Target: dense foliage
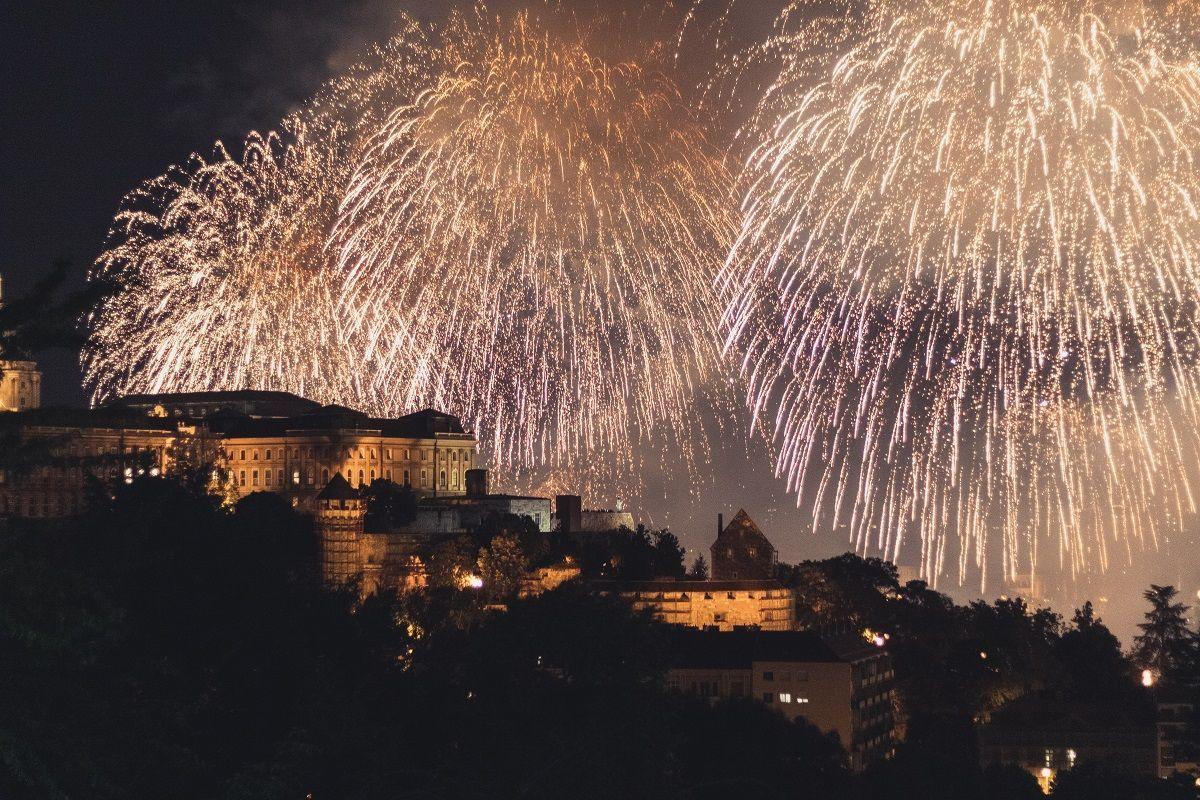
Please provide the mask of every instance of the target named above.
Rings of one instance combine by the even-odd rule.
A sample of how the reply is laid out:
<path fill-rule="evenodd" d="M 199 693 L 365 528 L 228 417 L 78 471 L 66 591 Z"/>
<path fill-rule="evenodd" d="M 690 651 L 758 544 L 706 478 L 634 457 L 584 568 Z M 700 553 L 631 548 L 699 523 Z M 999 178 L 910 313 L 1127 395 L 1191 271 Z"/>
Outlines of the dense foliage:
<path fill-rule="evenodd" d="M 0 530 L 0 798 L 206 798 L 785 797 L 1025 799 L 1041 796 L 1030 775 L 1014 768 L 980 770 L 972 722 L 1011 696 L 1047 688 L 1089 702 L 1138 692 L 1132 665 L 1088 605 L 1070 623 L 1011 599 L 959 607 L 919 582 L 900 587 L 889 564 L 846 556 L 787 569 L 809 625 L 872 627 L 890 634 L 907 721 L 907 738 L 894 759 L 863 775 L 853 775 L 838 741 L 750 701 L 710 703 L 664 691 L 667 638 L 658 622 L 571 585 L 536 598 L 516 599 L 521 574 L 531 566 L 571 558 L 599 578 L 683 576 L 682 551 L 670 533 L 639 530 L 571 542 L 541 534 L 525 519 L 498 516 L 431 554 L 429 591 L 359 599 L 354 587 L 326 589 L 315 580 L 316 542 L 312 521 L 272 494 L 256 494 L 228 509 L 197 484 L 147 478 L 96 497 L 87 514 L 59 522 L 8 521 Z M 1182 785 L 1127 777 L 1108 778 L 1092 769 L 1063 779 L 1055 795 L 1072 799 L 1117 786 L 1127 797 L 1178 798 Z M 383 486 L 380 512 L 402 522 L 412 511 L 408 496 Z M 455 570 L 484 572 L 485 590 L 460 589 Z"/>

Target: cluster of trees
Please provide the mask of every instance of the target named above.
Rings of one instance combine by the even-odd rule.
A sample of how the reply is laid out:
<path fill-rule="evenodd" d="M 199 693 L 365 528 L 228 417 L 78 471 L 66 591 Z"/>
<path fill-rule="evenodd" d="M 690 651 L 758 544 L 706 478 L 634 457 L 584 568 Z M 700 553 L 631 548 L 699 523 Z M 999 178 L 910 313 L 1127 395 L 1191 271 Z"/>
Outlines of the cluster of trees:
<path fill-rule="evenodd" d="M 874 629 L 889 634 L 908 734 L 893 760 L 854 776 L 837 741 L 748 700 L 714 704 L 664 691 L 668 638 L 655 620 L 570 586 L 532 599 L 517 598 L 521 578 L 530 567 L 572 559 L 589 577 L 642 579 L 686 575 L 680 543 L 667 531 L 625 531 L 606 537 L 546 537 L 525 518 L 493 516 L 465 537 L 442 543 L 429 559 L 431 586 L 427 592 L 360 599 L 353 586 L 331 590 L 316 579 L 318 545 L 312 521 L 274 494 L 256 494 L 228 509 L 202 481 L 146 477 L 94 496 L 86 514 L 60 522 L 11 520 L 0 530 L 0 797 L 357 798 L 432 797 L 810 797 L 1023 800 L 1042 796 L 1031 775 L 1015 768 L 979 769 L 972 724 L 1015 696 L 1046 690 L 1087 703 L 1147 703 L 1136 674 L 1144 662 L 1181 683 L 1194 677 L 1195 637 L 1173 592 L 1156 586 L 1146 595 L 1153 605 L 1132 659 L 1087 604 L 1069 621 L 1014 599 L 960 606 L 918 581 L 901 586 L 890 563 L 850 555 L 781 568 L 780 577 L 796 589 L 801 622 L 811 627 Z M 1108 772 L 1103 765 L 1083 765 L 1057 782 L 1055 798 L 1192 798 L 1194 787 Z M 416 507 L 408 493 L 379 486 L 370 511 L 402 524 Z M 484 591 L 461 588 L 464 571 L 483 576 Z"/>
<path fill-rule="evenodd" d="M 508 613 L 492 612 L 480 593 L 449 587 L 405 595 L 383 594 L 360 600 L 355 590 L 328 590 L 313 578 L 317 544 L 312 523 L 275 495 L 254 495 L 228 510 L 197 485 L 144 477 L 76 518 L 58 523 L 11 520 L 0 532 L 0 798 L 127 798 L 665 797 L 794 796 L 800 786 L 823 797 L 848 796 L 854 785 L 837 741 L 749 702 L 718 707 L 662 691 L 666 641 L 659 624 L 615 601 L 570 588 L 510 604 Z"/>
<path fill-rule="evenodd" d="M 1151 668 L 1157 678 L 1185 686 L 1200 686 L 1195 633 L 1187 627 L 1187 607 L 1177 602 L 1174 588 L 1154 586 L 1144 594 L 1151 607 L 1132 651 L 1127 654 L 1088 601 L 1068 621 L 1049 609 L 1030 609 L 1021 598 L 958 605 L 920 580 L 901 584 L 895 567 L 886 561 L 847 554 L 835 558 L 779 566 L 779 578 L 795 590 L 800 624 L 816 628 L 868 628 L 888 634 L 895 670 L 901 715 L 907 721 L 906 742 L 881 774 L 893 775 L 897 785 L 919 788 L 905 797 L 990 797 L 989 792 L 1013 789 L 1007 779 L 979 771 L 975 724 L 1015 698 L 1042 692 L 1068 707 L 1074 703 L 1153 718 L 1153 695 L 1142 686 L 1141 669 Z M 1116 773 L 1102 764 L 1081 764 L 1080 768 L 1058 777 L 1053 796 L 1071 798 L 1195 798 L 1197 793 L 1191 779 L 1172 781 Z M 931 783 L 958 787 L 949 794 Z M 1200 742 L 1200 718 L 1192 738 Z"/>

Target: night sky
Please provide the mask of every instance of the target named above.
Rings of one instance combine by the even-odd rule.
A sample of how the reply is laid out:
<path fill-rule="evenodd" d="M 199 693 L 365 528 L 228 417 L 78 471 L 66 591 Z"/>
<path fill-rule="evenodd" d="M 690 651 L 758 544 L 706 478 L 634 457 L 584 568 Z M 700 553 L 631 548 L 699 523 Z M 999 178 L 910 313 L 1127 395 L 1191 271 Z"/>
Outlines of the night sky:
<path fill-rule="evenodd" d="M 9 3 L 0 8 L 0 267 L 6 293 L 20 294 L 58 258 L 71 258 L 77 283 L 100 249 L 110 220 L 126 191 L 196 152 L 208 153 L 218 138 L 236 147 L 250 130 L 270 128 L 372 42 L 385 37 L 397 6 L 426 17 L 444 6 L 432 0 L 403 4 L 378 0 L 210 0 L 200 3 L 111 1 L 102 3 Z M 716 457 L 717 486 L 698 497 L 667 474 L 654 484 L 663 494 L 663 518 L 691 549 L 708 548 L 718 510 L 729 516 L 744 505 L 777 545 L 784 560 L 833 555 L 848 548 L 838 536 L 814 537 L 770 470 L 761 447 L 749 458 L 736 446 Z M 1141 605 L 1136 592 L 1152 579 L 1183 584 L 1189 595 L 1197 590 L 1192 575 L 1177 575 L 1180 563 L 1160 554 L 1138 559 L 1137 566 L 1067 590 L 1056 605 L 1069 616 L 1071 604 L 1086 596 L 1111 598 L 1098 607 L 1127 642 Z M 42 354 L 46 403 L 84 404 L 75 353 Z M 772 18 L 764 2 L 762 17 L 739 20 L 747 31 Z"/>

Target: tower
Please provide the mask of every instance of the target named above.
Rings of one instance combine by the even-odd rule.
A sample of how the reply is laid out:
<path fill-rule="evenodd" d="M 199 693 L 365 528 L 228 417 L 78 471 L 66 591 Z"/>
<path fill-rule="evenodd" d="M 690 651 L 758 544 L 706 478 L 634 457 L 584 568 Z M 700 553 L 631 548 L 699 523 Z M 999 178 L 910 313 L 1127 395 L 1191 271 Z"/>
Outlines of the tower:
<path fill-rule="evenodd" d="M 364 522 L 366 511 L 366 504 L 359 492 L 352 487 L 340 473 L 336 473 L 317 497 L 317 522 L 321 538 L 322 558 L 322 576 L 326 583 L 333 585 L 343 584 L 363 571 L 362 545 L 364 538 Z"/>
<path fill-rule="evenodd" d="M 0 412 L 29 410 L 40 407 L 41 393 L 41 373 L 33 360 L 0 360 Z M 0 306 L 3 306 L 2 283 L 0 280 Z"/>
<path fill-rule="evenodd" d="M 718 537 L 710 548 L 711 562 L 712 580 L 769 580 L 774 578 L 777 551 L 768 539 L 744 510 L 740 509 L 729 524 L 719 531 Z"/>

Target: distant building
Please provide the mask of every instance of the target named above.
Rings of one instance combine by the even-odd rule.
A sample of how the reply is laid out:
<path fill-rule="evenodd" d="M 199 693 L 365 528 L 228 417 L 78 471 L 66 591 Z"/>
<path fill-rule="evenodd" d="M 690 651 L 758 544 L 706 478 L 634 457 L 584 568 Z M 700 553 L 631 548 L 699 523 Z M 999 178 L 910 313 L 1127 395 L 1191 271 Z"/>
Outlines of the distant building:
<path fill-rule="evenodd" d="M 794 596 L 791 590 L 774 581 L 732 581 L 661 580 L 657 581 L 594 581 L 590 584 L 593 590 L 603 595 L 616 595 L 629 602 L 635 611 L 649 611 L 665 623 L 696 628 L 713 628 L 727 631 L 739 627 L 756 627 L 764 630 L 789 631 L 795 627 Z"/>
<path fill-rule="evenodd" d="M 727 527 L 719 526 L 719 535 L 712 548 L 714 567 L 711 580 L 597 581 L 591 583 L 593 590 L 603 594 L 620 596 L 630 602 L 635 610 L 649 610 L 665 623 L 690 627 L 729 630 L 739 627 L 756 627 L 764 630 L 789 631 L 795 627 L 794 592 L 772 578 L 775 559 L 775 549 L 743 509 Z M 715 569 L 719 553 L 722 569 L 720 573 Z"/>
<path fill-rule="evenodd" d="M 447 495 L 426 499 L 423 503 L 424 508 L 438 508 L 457 515 L 459 527 L 464 531 L 477 526 L 493 515 L 509 515 L 530 518 L 542 533 L 549 533 L 552 525 L 551 502 L 548 498 L 489 493 L 489 472 L 484 469 L 471 469 L 466 472 L 466 492 L 461 495 Z"/>
<path fill-rule="evenodd" d="M 114 482 L 150 472 L 171 473 L 180 463 L 210 464 L 227 472 L 230 492 L 237 498 L 261 491 L 283 494 L 298 506 L 311 511 L 314 499 L 336 473 L 358 488 L 381 478 L 410 487 L 421 497 L 451 498 L 465 494 L 466 472 L 477 467 L 477 442 L 456 417 L 429 409 L 395 419 L 374 418 L 342 406 L 322 406 L 289 393 L 245 391 L 133 396 L 92 410 L 38 409 L 0 416 L 0 430 L 29 446 L 40 443 L 50 450 L 47 466 L 0 476 L 0 512 L 18 516 L 53 517 L 76 512 L 81 502 L 86 475 Z M 542 513 L 549 519 L 548 501 Z"/>
<path fill-rule="evenodd" d="M 365 530 L 366 503 L 360 490 L 355 488 L 338 472 L 316 497 L 316 517 L 321 543 L 322 577 L 326 583 L 337 585 L 359 578 L 361 594 L 368 595 L 383 589 L 408 590 L 424 587 L 427 582 L 425 565 L 421 557 L 422 547 L 428 543 L 429 538 L 398 532 L 374 532 Z"/>
<path fill-rule="evenodd" d="M 235 491 L 242 496 L 258 491 L 272 491 L 294 496 L 303 507 L 337 474 L 342 474 L 350 485 L 362 488 L 381 478 L 411 488 L 421 496 L 455 496 L 465 494 L 465 473 L 477 465 L 477 439 L 464 430 L 458 418 L 430 409 L 394 419 L 375 418 L 348 408 L 332 405 L 296 416 L 279 417 L 217 414 L 203 418 L 208 428 L 222 437 L 226 464 L 234 480 Z"/>
<path fill-rule="evenodd" d="M 558 495 L 555 499 L 555 505 L 553 529 L 572 534 L 605 533 L 622 529 L 635 530 L 636 524 L 631 513 L 622 509 L 612 510 L 590 510 L 582 508 L 582 497 L 575 495 Z"/>
<path fill-rule="evenodd" d="M 850 634 L 827 639 L 810 630 L 788 632 L 741 630 L 728 632 L 708 631 L 680 631 L 674 636 L 668 682 L 671 689 L 715 700 L 747 698 L 763 703 L 793 720 L 802 717 L 825 733 L 836 733 L 849 753 L 852 767 L 857 770 L 888 757 L 893 750 L 894 671 L 887 650 L 867 642 L 863 637 Z"/>
<path fill-rule="evenodd" d="M 1162 684 L 1154 689 L 1157 710 L 1156 723 L 1158 777 L 1168 778 L 1178 771 L 1200 777 L 1200 764 L 1196 759 L 1196 745 L 1191 728 L 1195 715 L 1200 689 L 1191 686 Z"/>
<path fill-rule="evenodd" d="M 1158 738 L 1153 709 L 1148 703 L 1131 702 L 1073 701 L 1047 693 L 1021 696 L 992 713 L 989 720 L 978 728 L 980 755 L 983 765 L 998 764 L 1014 765 L 1031 772 L 1046 790 L 1057 774 L 1073 768 L 1078 762 L 1103 763 L 1119 770 L 1142 775 L 1158 775 Z"/>
<path fill-rule="evenodd" d="M 40 408 L 41 403 L 41 383 L 42 375 L 35 361 L 29 360 L 0 360 L 0 412 L 15 412 Z M 3 305 L 2 281 L 0 281 L 0 305 Z"/>
<path fill-rule="evenodd" d="M 0 360 L 0 412 L 13 412 L 37 409 L 41 404 L 41 382 L 42 376 L 35 361 L 21 360 Z"/>
<path fill-rule="evenodd" d="M 735 516 L 728 526 L 722 527 L 718 521 L 718 535 L 711 547 L 711 575 L 714 580 L 774 580 L 777 560 L 777 551 L 743 508 Z"/>
<path fill-rule="evenodd" d="M 0 415 L 0 435 L 7 440 L 5 446 L 26 449 L 28 454 L 29 468 L 0 470 L 0 516 L 32 518 L 52 518 L 73 515 L 82 509 L 86 484 L 92 478 L 112 484 L 144 475 L 164 474 L 174 465 L 180 453 L 189 452 L 201 445 L 195 429 L 121 410 L 34 409 L 18 413 Z"/>
<path fill-rule="evenodd" d="M 322 408 L 319 403 L 287 392 L 275 391 L 241 390 L 237 391 L 207 391 L 199 392 L 127 395 L 107 403 L 106 407 L 132 410 L 151 417 L 192 420 L 203 419 L 220 415 L 240 415 L 256 419 L 289 418 L 317 412 Z"/>

